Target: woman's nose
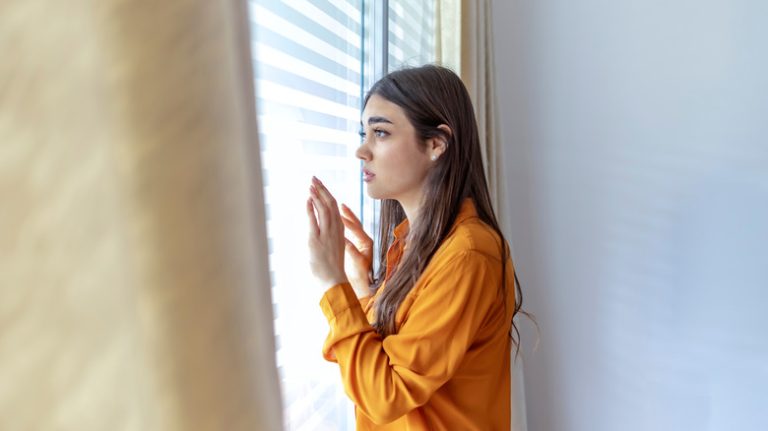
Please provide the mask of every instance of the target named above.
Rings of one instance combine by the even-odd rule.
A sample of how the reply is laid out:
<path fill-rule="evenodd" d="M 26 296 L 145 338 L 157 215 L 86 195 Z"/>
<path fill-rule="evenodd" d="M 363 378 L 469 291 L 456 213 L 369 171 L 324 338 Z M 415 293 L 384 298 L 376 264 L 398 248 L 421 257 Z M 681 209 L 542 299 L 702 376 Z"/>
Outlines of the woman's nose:
<path fill-rule="evenodd" d="M 356 150 L 355 155 L 358 158 L 364 161 L 366 161 L 370 160 L 370 151 L 369 151 L 365 142 L 363 142 L 361 146 Z"/>

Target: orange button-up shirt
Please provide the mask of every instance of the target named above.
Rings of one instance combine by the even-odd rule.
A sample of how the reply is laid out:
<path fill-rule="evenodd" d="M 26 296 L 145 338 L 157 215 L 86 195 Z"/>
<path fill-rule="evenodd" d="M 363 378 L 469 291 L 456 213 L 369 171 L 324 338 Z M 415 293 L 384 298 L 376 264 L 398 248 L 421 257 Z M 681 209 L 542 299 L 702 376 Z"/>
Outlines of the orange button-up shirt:
<path fill-rule="evenodd" d="M 374 319 L 373 297 L 358 299 L 348 283 L 335 285 L 325 292 L 320 304 L 331 328 L 323 347 L 324 358 L 338 363 L 346 392 L 355 404 L 357 430 L 508 430 L 510 426 L 510 357 L 511 341 L 508 335 L 514 306 L 513 268 L 510 259 L 506 264 L 506 305 L 501 294 L 501 264 L 498 234 L 479 219 L 472 201 L 468 198 L 463 204 L 452 229 L 398 310 L 396 320 L 398 332 L 383 339 L 370 326 Z M 408 224 L 407 219 L 395 229 L 395 240 L 387 253 L 387 270 L 394 268 L 402 255 Z M 387 288 L 384 284 L 376 294 Z"/>

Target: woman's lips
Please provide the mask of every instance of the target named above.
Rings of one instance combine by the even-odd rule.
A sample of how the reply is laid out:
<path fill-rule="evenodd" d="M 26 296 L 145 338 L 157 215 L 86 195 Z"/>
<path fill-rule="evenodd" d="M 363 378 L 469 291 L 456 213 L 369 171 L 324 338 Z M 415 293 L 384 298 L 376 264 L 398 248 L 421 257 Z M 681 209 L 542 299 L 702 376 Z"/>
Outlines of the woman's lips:
<path fill-rule="evenodd" d="M 363 169 L 363 181 L 368 182 L 370 182 L 375 176 L 376 175 L 365 169 Z"/>

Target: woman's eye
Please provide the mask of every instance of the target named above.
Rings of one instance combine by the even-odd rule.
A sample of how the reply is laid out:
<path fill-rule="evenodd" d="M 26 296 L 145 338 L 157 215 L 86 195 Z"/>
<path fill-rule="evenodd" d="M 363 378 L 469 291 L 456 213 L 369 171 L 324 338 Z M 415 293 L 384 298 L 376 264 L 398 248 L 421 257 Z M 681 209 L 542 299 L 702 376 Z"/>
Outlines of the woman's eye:
<path fill-rule="evenodd" d="M 378 138 L 382 138 L 388 136 L 389 134 L 388 132 L 380 129 L 374 129 L 373 132 L 374 136 Z M 358 132 L 360 136 L 361 140 L 365 140 L 367 133 L 363 130 L 362 130 Z"/>

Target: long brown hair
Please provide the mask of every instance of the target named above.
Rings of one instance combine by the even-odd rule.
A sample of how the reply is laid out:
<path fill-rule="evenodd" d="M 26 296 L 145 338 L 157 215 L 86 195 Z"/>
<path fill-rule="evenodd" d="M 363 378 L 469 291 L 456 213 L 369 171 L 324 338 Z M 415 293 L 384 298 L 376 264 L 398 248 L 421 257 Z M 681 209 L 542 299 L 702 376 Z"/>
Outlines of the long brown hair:
<path fill-rule="evenodd" d="M 468 92 L 459 77 L 449 69 L 433 65 L 403 69 L 390 73 L 374 84 L 365 98 L 365 105 L 374 93 L 399 106 L 415 129 L 421 145 L 426 149 L 426 139 L 441 137 L 447 142 L 445 151 L 434 164 L 427 177 L 424 196 L 417 220 L 411 220 L 407 248 L 397 267 L 386 282 L 386 287 L 375 303 L 375 329 L 383 337 L 397 332 L 395 317 L 398 309 L 449 232 L 456 219 L 463 201 L 467 198 L 473 199 L 479 218 L 495 231 L 500 240 L 501 272 L 501 292 L 506 307 L 508 247 L 493 210 L 482 162 L 478 130 L 473 108 Z M 397 200 L 383 199 L 381 205 L 379 230 L 379 268 L 374 277 L 373 289 L 380 288 L 386 277 L 386 253 L 394 240 L 394 228 L 405 219 L 405 212 Z M 515 302 L 513 318 L 522 307 L 522 295 L 515 271 Z M 510 334 L 519 346 L 519 331 L 512 320 Z M 438 128 L 442 123 L 450 127 L 450 134 Z"/>

